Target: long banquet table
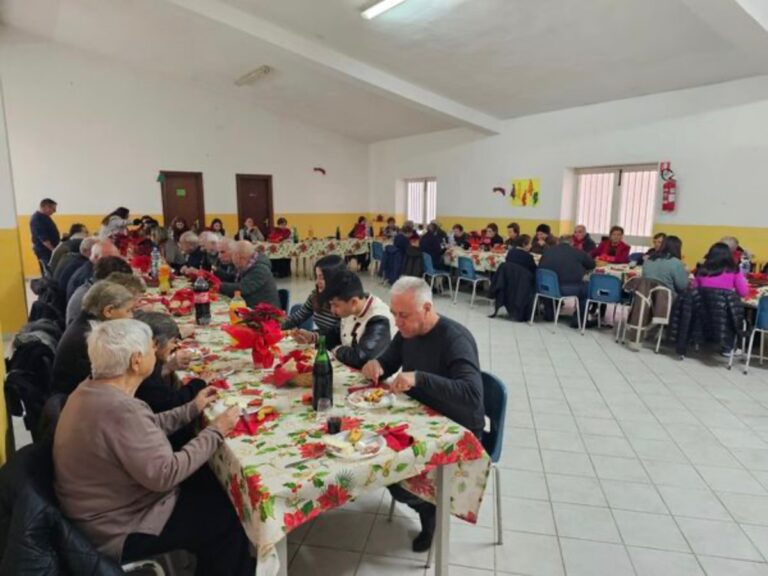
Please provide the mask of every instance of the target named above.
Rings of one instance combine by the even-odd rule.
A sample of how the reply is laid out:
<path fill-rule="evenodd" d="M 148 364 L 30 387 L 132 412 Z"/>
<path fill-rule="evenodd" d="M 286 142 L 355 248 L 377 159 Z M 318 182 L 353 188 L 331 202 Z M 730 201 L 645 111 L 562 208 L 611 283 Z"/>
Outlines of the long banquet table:
<path fill-rule="evenodd" d="M 473 434 L 454 422 L 405 395 L 398 395 L 393 408 L 370 411 L 355 411 L 344 404 L 348 388 L 366 384 L 361 374 L 334 361 L 334 404 L 342 414 L 344 428 L 357 427 L 374 433 L 386 425 L 408 424 L 408 432 L 415 440 L 411 447 L 399 452 L 386 448 L 369 460 L 349 461 L 325 455 L 321 438 L 324 432 L 314 412 L 301 401 L 306 388 L 277 387 L 264 381 L 273 371 L 254 368 L 249 351 L 230 349 L 231 339 L 220 327 L 228 321 L 228 302 L 221 300 L 212 304 L 212 325 L 197 328 L 194 337 L 184 345 L 202 353 L 202 364 L 193 365 L 186 377 L 202 372 L 206 376 L 226 374 L 226 389 L 221 391 L 221 401 L 245 403 L 255 398 L 261 398 L 264 406 L 273 406 L 277 416 L 265 418 L 256 430 L 239 425 L 210 460 L 210 466 L 228 493 L 249 538 L 258 552 L 258 576 L 287 574 L 286 537 L 292 530 L 329 510 L 342 506 L 369 491 L 400 482 L 408 491 L 437 504 L 438 528 L 436 535 L 436 575 L 448 574 L 449 515 L 453 514 L 472 523 L 476 522 L 490 467 L 490 460 Z M 280 344 L 281 352 L 286 353 L 299 347 L 292 339 L 284 339 Z M 177 318 L 179 324 L 194 324 L 193 315 Z M 300 465 L 286 466 L 310 458 Z M 214 417 L 210 409 L 205 416 Z"/>
<path fill-rule="evenodd" d="M 265 242 L 255 242 L 257 250 L 263 253 L 270 259 L 286 259 L 295 260 L 296 264 L 295 269 L 297 274 L 302 268 L 306 274 L 308 266 L 310 269 L 315 260 L 328 255 L 336 255 L 344 257 L 366 255 L 370 252 L 371 239 L 350 239 L 346 238 L 341 240 L 331 239 L 307 239 L 299 242 L 287 241 L 279 243 Z"/>

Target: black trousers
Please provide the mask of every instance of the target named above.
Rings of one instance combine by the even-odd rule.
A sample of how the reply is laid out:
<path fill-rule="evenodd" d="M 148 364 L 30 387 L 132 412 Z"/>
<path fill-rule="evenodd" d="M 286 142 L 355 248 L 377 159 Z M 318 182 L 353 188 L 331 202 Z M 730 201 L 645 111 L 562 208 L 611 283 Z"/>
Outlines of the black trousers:
<path fill-rule="evenodd" d="M 276 278 L 283 278 L 291 276 L 291 259 L 283 258 L 271 260 L 271 263 L 273 274 Z"/>
<path fill-rule="evenodd" d="M 123 550 L 122 562 L 125 563 L 180 549 L 186 550 L 197 557 L 196 576 L 251 576 L 255 575 L 256 561 L 251 555 L 249 543 L 232 504 L 213 474 L 206 465 L 182 483 L 176 505 L 166 525 L 158 536 L 140 533 L 132 533 L 126 539 Z"/>

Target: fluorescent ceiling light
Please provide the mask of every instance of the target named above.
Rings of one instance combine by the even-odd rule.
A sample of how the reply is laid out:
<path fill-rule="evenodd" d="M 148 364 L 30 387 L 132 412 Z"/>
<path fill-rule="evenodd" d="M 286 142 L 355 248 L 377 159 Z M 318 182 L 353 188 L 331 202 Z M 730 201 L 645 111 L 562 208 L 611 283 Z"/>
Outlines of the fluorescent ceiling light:
<path fill-rule="evenodd" d="M 361 13 L 364 18 L 370 20 L 395 7 L 404 2 L 406 0 L 381 0 Z"/>

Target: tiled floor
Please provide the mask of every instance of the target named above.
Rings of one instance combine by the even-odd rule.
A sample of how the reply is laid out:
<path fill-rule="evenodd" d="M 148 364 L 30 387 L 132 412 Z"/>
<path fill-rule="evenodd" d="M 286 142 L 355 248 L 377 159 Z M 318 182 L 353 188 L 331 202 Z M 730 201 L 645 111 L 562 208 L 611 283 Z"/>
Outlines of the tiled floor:
<path fill-rule="evenodd" d="M 550 324 L 525 325 L 486 317 L 488 309 L 482 299 L 470 310 L 466 295 L 454 307 L 447 298 L 436 298 L 438 311 L 467 325 L 477 340 L 482 368 L 499 376 L 508 386 L 509 402 L 501 466 L 504 545 L 494 546 L 490 493 L 483 504 L 477 527 L 453 519 L 451 545 L 452 574 L 459 576 L 519 575 L 618 576 L 768 576 L 768 370 L 756 366 L 747 377 L 737 370 L 728 372 L 720 358 L 688 359 L 683 362 L 647 349 L 635 353 L 614 343 L 609 331 L 588 331 L 585 337 L 565 326 L 553 332 Z M 426 555 L 410 552 L 410 541 L 418 531 L 418 519 L 408 509 L 398 505 L 393 523 L 386 520 L 389 496 L 382 490 L 318 519 L 289 535 L 290 576 L 317 575 L 351 576 L 430 575 L 434 571 L 425 569 Z M 312 286 L 305 280 L 282 281 L 292 292 L 292 303 L 300 303 Z M 386 290 L 366 278 L 368 287 L 386 299 Z"/>
<path fill-rule="evenodd" d="M 486 317 L 488 310 L 483 299 L 471 310 L 466 295 L 454 307 L 447 298 L 436 298 L 438 311 L 467 325 L 477 340 L 482 368 L 499 376 L 508 386 L 509 403 L 502 461 L 503 546 L 493 546 L 492 499 L 488 494 L 476 528 L 457 520 L 452 523 L 451 553 L 452 573 L 459 576 L 517 575 L 620 576 L 768 576 L 768 370 L 756 366 L 747 377 L 736 369 L 729 373 L 719 358 L 690 358 L 682 362 L 669 355 L 655 355 L 651 349 L 633 352 L 616 344 L 607 329 L 580 334 L 564 325 L 554 333 L 550 324 L 525 325 Z M 385 519 L 390 497 L 382 491 L 319 520 L 290 537 L 291 576 L 308 574 L 365 575 L 433 574 L 424 568 L 425 556 L 411 553 L 410 540 L 418 531 L 418 519 L 400 505 L 392 524 Z M 310 289 L 306 280 L 289 283 L 296 304 Z M 367 280 L 368 287 L 384 298 L 386 290 Z"/>

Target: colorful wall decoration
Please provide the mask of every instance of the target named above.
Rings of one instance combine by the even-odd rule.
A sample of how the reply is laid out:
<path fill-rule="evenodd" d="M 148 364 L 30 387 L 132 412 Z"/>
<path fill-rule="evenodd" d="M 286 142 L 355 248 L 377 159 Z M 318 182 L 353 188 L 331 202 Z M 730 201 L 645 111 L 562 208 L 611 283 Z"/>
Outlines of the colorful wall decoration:
<path fill-rule="evenodd" d="M 536 206 L 540 201 L 541 192 L 539 179 L 522 179 L 512 180 L 510 195 L 510 201 L 513 206 L 527 207 Z"/>

